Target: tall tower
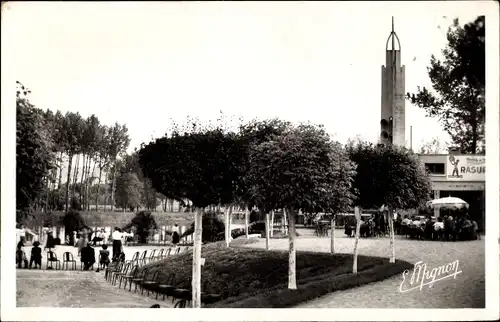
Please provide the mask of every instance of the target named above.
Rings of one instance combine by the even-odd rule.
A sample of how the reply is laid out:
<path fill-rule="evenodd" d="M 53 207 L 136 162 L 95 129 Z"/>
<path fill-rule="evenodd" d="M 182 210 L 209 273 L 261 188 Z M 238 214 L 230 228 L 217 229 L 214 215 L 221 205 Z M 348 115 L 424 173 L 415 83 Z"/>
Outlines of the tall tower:
<path fill-rule="evenodd" d="M 399 39 L 394 30 L 394 17 L 392 17 L 392 30 L 386 42 L 386 65 L 382 67 L 382 82 L 381 105 L 381 122 L 380 143 L 387 145 L 393 144 L 400 146 L 406 146 L 405 133 L 405 66 L 401 66 L 401 48 Z M 392 46 L 389 48 L 390 41 Z"/>

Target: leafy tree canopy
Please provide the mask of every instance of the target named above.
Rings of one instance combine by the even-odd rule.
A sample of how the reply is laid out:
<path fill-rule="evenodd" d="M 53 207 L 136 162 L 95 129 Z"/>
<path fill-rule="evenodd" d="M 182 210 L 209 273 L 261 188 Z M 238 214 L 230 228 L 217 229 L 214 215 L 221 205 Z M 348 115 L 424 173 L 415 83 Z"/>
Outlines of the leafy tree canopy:
<path fill-rule="evenodd" d="M 242 145 L 236 134 L 217 129 L 197 130 L 190 133 L 186 132 L 182 134 L 175 132 L 169 137 L 163 137 L 141 148 L 138 155 L 140 165 L 144 175 L 149 178 L 154 189 L 169 198 L 180 200 L 190 199 L 194 206 L 203 208 L 210 205 L 223 204 L 228 204 L 234 201 L 235 188 L 241 177 L 241 169 L 240 165 L 244 147 Z"/>
<path fill-rule="evenodd" d="M 413 103 L 424 109 L 430 117 L 438 117 L 445 131 L 450 134 L 454 146 L 460 149 L 462 153 L 483 153 L 485 148 L 484 142 L 485 106 L 485 16 L 479 16 L 475 21 L 467 24 L 462 27 L 457 18 L 447 32 L 448 44 L 442 52 L 444 57 L 442 61 L 432 55 L 428 72 L 434 92 L 424 87 L 418 87 L 416 94 L 407 94 L 408 99 Z"/>
<path fill-rule="evenodd" d="M 16 99 L 16 112 L 17 116 L 16 121 L 16 167 L 17 171 L 16 176 L 16 208 L 22 211 L 26 211 L 32 207 L 45 190 L 45 180 L 52 168 L 54 168 L 55 156 L 53 152 L 54 143 L 50 134 L 47 129 L 48 124 L 42 111 L 36 108 L 31 104 L 26 96 L 30 92 L 22 84 L 18 83 L 19 87 Z"/>
<path fill-rule="evenodd" d="M 301 209 L 309 212 L 321 210 L 328 211 L 334 210 L 333 202 L 340 194 L 343 189 L 349 197 L 350 185 L 349 176 L 353 174 L 354 169 L 347 158 L 342 156 L 342 149 L 340 145 L 333 143 L 321 126 L 307 125 L 291 126 L 271 140 L 257 145 L 252 148 L 250 154 L 250 173 L 253 183 L 251 189 L 253 197 L 260 209 L 265 212 L 275 209 L 290 207 L 297 210 Z M 341 208 L 350 201 L 347 197 L 342 203 Z M 332 191 L 336 197 L 326 198 Z M 338 182 L 346 178 L 346 182 Z M 343 162 L 342 166 L 336 162 Z"/>
<path fill-rule="evenodd" d="M 127 208 L 134 209 L 140 206 L 141 202 L 141 198 L 142 184 L 135 173 L 121 173 L 116 179 L 116 204 L 123 209 Z"/>
<path fill-rule="evenodd" d="M 379 147 L 367 142 L 353 145 L 347 147 L 351 160 L 357 164 L 357 172 L 355 176 L 353 187 L 353 191 L 357 199 L 356 204 L 363 208 L 377 208 L 383 205 L 388 205 L 396 209 L 418 208 L 428 200 L 431 189 L 430 180 L 423 166 L 418 159 L 418 156 L 406 148 L 392 146 L 386 147 Z"/>

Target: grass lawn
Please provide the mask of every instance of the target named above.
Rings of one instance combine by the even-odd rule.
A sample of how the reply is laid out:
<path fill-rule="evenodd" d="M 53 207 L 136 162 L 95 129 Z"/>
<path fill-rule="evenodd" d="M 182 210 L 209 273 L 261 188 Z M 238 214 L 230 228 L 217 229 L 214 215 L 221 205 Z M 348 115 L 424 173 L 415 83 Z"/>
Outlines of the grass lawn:
<path fill-rule="evenodd" d="M 351 274 L 353 255 L 343 254 L 332 255 L 324 253 L 310 252 L 297 252 L 296 265 L 298 290 L 288 290 L 288 252 L 280 251 L 244 248 L 237 247 L 237 239 L 232 247 L 227 248 L 223 242 L 203 246 L 202 257 L 207 260 L 202 268 L 202 292 L 223 294 L 222 300 L 206 307 L 233 308 L 281 308 L 292 307 L 306 301 L 340 290 L 356 287 L 360 285 L 382 280 L 402 272 L 406 269 L 412 269 L 413 265 L 404 261 L 398 261 L 394 264 L 390 264 L 388 258 L 358 256 L 358 275 Z M 147 266 L 153 271 L 159 271 L 159 280 L 164 282 L 170 273 L 175 273 L 175 284 L 180 287 L 191 288 L 192 250 Z"/>

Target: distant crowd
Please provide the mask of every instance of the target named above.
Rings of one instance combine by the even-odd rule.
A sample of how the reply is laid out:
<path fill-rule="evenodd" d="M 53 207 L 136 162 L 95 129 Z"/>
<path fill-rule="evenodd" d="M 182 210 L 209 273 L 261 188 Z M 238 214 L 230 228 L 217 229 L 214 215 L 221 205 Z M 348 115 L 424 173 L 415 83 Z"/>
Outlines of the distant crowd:
<path fill-rule="evenodd" d="M 402 219 L 399 215 L 393 220 L 395 234 L 403 235 L 412 239 L 449 241 L 466 240 L 473 240 L 480 239 L 479 227 L 476 221 L 472 220 L 468 214 L 461 214 L 454 216 L 445 216 L 436 218 L 431 216 L 411 216 L 405 215 Z M 387 220 L 381 212 L 368 217 L 361 219 L 360 233 L 360 237 L 384 236 L 388 235 L 389 230 Z M 352 223 L 345 223 L 345 234 L 351 237 L 355 235 L 355 225 Z"/>

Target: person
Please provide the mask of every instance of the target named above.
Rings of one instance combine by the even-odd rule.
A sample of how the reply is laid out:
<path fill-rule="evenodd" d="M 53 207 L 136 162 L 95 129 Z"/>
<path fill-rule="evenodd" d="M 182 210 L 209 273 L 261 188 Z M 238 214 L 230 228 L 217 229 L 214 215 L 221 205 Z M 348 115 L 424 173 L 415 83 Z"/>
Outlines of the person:
<path fill-rule="evenodd" d="M 22 240 L 24 240 L 26 232 L 23 224 L 18 224 L 16 228 L 16 242 L 18 242 Z"/>
<path fill-rule="evenodd" d="M 481 240 L 480 234 L 479 232 L 479 228 L 477 222 L 474 220 L 472 220 L 473 230 L 475 235 L 475 239 Z"/>
<path fill-rule="evenodd" d="M 41 264 L 42 258 L 42 249 L 38 246 L 41 244 L 37 241 L 35 241 L 31 250 L 31 253 L 29 267 L 31 270 L 33 262 L 35 264 L 35 268 L 42 268 L 42 262 Z"/>
<path fill-rule="evenodd" d="M 22 268 L 22 264 L 24 263 L 24 268 L 28 268 L 28 260 L 27 260 L 25 252 L 22 249 L 22 241 L 20 241 L 17 246 L 16 255 L 16 263 L 18 266 L 18 268 Z"/>
<path fill-rule="evenodd" d="M 108 267 L 110 262 L 109 255 L 109 250 L 107 250 L 108 247 L 105 243 L 104 245 L 103 243 L 102 248 L 100 251 L 99 264 L 101 269 L 104 269 Z M 98 267 L 97 272 L 99 272 L 99 268 Z"/>
<path fill-rule="evenodd" d="M 86 246 L 82 249 L 81 254 L 81 262 L 83 262 L 84 266 L 83 270 L 89 270 L 90 267 L 96 262 L 95 257 L 95 251 L 92 247 L 90 242 L 88 242 Z"/>
<path fill-rule="evenodd" d="M 352 235 L 352 230 L 350 226 L 349 227 L 348 223 L 345 223 L 345 227 L 344 225 L 345 231 L 345 235 L 347 235 L 349 237 L 353 236 Z"/>
<path fill-rule="evenodd" d="M 93 234 L 92 242 L 95 247 L 98 242 L 103 242 L 104 233 L 103 235 L 102 231 L 98 231 L 96 230 Z"/>
<path fill-rule="evenodd" d="M 106 235 L 104 228 L 103 230 L 102 228 L 98 235 L 99 239 L 100 237 L 103 244 L 107 244 Z"/>
<path fill-rule="evenodd" d="M 85 241 L 86 241 L 84 236 L 85 235 L 80 232 L 80 236 L 77 241 L 76 246 L 78 250 L 78 256 L 81 256 L 81 253 L 84 247 L 86 246 Z"/>
<path fill-rule="evenodd" d="M 434 223 L 432 220 L 431 215 L 427 216 L 427 219 L 425 223 L 424 230 L 424 235 L 425 239 L 430 240 L 433 238 L 434 228 Z"/>
<path fill-rule="evenodd" d="M 172 242 L 174 245 L 175 246 L 179 243 L 180 239 L 179 232 L 179 227 L 177 223 L 175 223 L 173 228 L 172 231 Z"/>
<path fill-rule="evenodd" d="M 115 226 L 113 234 L 112 235 L 113 245 L 112 243 L 113 262 L 118 261 L 118 257 L 122 251 L 122 235 L 120 228 L 116 227 Z"/>
<path fill-rule="evenodd" d="M 75 231 L 73 231 L 73 246 L 75 246 L 76 248 L 78 241 L 77 232 Z"/>
<path fill-rule="evenodd" d="M 53 248 L 55 248 L 55 243 L 52 230 L 48 230 L 47 233 L 47 239 L 45 247 L 45 249 L 49 249 L 49 251 Z"/>
<path fill-rule="evenodd" d="M 443 235 L 444 237 L 445 229 L 445 224 L 442 217 L 439 217 L 437 221 L 438 222 L 435 222 L 433 226 L 434 230 L 434 239 L 440 240 Z"/>
<path fill-rule="evenodd" d="M 454 216 L 449 215 L 451 216 L 446 217 L 444 221 L 444 231 L 443 231 L 445 239 L 448 240 L 455 240 L 456 238 L 456 223 L 453 217 Z"/>

